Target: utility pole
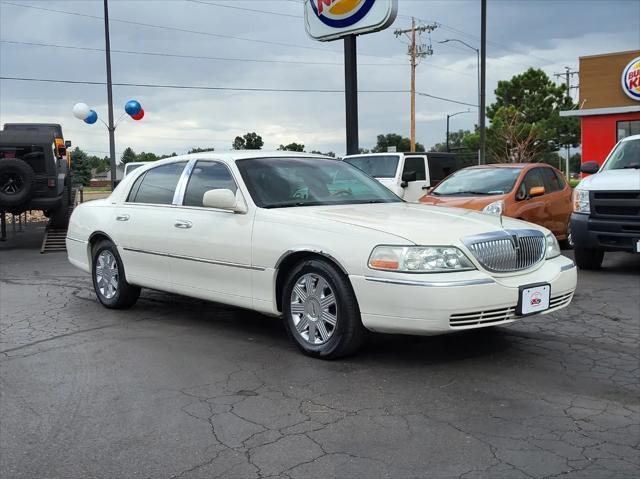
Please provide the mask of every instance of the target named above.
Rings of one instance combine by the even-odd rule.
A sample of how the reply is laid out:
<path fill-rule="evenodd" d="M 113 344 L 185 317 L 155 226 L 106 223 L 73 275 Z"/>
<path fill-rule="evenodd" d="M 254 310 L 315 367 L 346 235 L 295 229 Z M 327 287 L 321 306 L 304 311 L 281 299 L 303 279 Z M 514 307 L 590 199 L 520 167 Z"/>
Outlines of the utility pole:
<path fill-rule="evenodd" d="M 486 0 L 481 0 L 481 26 L 480 65 L 480 93 L 479 116 L 480 122 L 479 126 L 480 134 L 480 153 L 479 164 L 486 164 L 486 130 L 485 126 L 486 122 L 486 47 L 486 32 L 487 10 Z"/>
<path fill-rule="evenodd" d="M 412 17 L 411 29 L 398 29 L 393 32 L 397 38 L 403 35 L 407 36 L 410 40 L 408 51 L 410 57 L 411 73 L 411 87 L 410 128 L 410 151 L 415 152 L 416 139 L 415 130 L 415 108 L 416 86 L 415 76 L 418 58 L 422 58 L 434 54 L 431 45 L 418 44 L 416 40 L 416 33 L 420 34 L 424 32 L 430 33 L 437 28 L 437 23 L 416 27 L 415 17 Z"/>
<path fill-rule="evenodd" d="M 567 98 L 571 101 L 571 89 L 576 87 L 571 87 L 571 77 L 579 74 L 579 71 L 572 71 L 570 67 L 565 66 L 565 73 L 555 73 L 554 77 L 558 78 L 565 77 L 565 81 Z M 566 143 L 566 152 L 565 167 L 567 180 L 571 179 L 570 178 L 570 151 L 571 145 Z M 562 169 L 560 166 L 560 170 Z"/>
<path fill-rule="evenodd" d="M 112 191 L 115 187 L 115 184 L 117 179 L 116 172 L 115 139 L 115 132 L 113 108 L 112 82 L 111 69 L 110 46 L 109 21 L 108 12 L 108 0 L 104 0 L 104 14 L 105 36 L 106 67 L 107 79 L 108 111 L 108 124 L 107 126 L 109 134 L 110 169 L 111 171 L 111 185 Z"/>
<path fill-rule="evenodd" d="M 349 35 L 344 38 L 344 58 L 345 80 L 345 104 L 346 126 L 346 150 L 347 154 L 359 154 L 359 148 L 358 104 L 357 71 L 357 50 L 356 35 Z"/>

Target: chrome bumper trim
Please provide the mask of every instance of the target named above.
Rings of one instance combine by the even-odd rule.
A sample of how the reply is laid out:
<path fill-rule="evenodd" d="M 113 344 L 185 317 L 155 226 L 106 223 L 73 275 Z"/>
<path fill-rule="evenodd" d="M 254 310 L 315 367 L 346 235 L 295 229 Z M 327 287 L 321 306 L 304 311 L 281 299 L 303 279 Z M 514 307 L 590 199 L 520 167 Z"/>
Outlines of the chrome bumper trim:
<path fill-rule="evenodd" d="M 67 240 L 80 243 L 82 244 L 86 244 L 89 242 L 73 238 L 72 237 L 66 236 L 66 240 Z"/>
<path fill-rule="evenodd" d="M 451 281 L 442 281 L 440 282 L 434 281 L 402 280 L 364 276 L 365 280 L 367 281 L 391 284 L 411 286 L 434 287 L 449 287 L 466 286 L 488 284 L 492 284 L 496 282 L 493 279 L 489 278 L 484 278 L 467 280 Z"/>
<path fill-rule="evenodd" d="M 561 266 L 560 271 L 563 272 L 569 270 L 570 270 L 576 267 L 575 263 L 573 262 L 572 262 L 569 264 Z"/>
<path fill-rule="evenodd" d="M 219 261 L 202 258 L 158 252 L 124 247 L 123 250 L 133 252 L 158 256 L 184 260 L 229 267 L 259 271 L 264 271 L 266 268 L 252 266 L 243 264 Z"/>

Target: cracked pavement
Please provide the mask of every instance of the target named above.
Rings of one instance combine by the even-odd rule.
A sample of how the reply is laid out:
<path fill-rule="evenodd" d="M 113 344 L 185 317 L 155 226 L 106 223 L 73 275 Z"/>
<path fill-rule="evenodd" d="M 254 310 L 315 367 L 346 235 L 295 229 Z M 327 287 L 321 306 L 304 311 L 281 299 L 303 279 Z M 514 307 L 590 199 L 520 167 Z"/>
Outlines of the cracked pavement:
<path fill-rule="evenodd" d="M 435 337 L 371 336 L 358 356 L 329 363 L 304 357 L 288 341 L 279 320 L 220 305 L 147 290 L 133 310 L 112 312 L 97 304 L 89 276 L 69 265 L 64 254 L 39 255 L 40 229 L 32 229 L 0 245 L 0 477 L 15 478 L 324 478 L 637 478 L 640 465 L 640 255 L 608 254 L 603 272 L 579 272 L 579 287 L 570 308 L 552 315 L 525 319 L 512 325 L 463 334 Z"/>

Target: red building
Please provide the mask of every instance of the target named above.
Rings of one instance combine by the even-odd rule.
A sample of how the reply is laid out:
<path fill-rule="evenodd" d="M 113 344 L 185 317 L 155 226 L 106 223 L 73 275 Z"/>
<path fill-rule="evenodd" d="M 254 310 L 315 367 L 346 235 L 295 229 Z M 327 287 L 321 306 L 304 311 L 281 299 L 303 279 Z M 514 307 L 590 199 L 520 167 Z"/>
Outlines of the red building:
<path fill-rule="evenodd" d="M 581 57 L 579 58 L 579 75 L 580 81 L 578 110 L 560 112 L 561 116 L 572 116 L 581 118 L 582 152 L 582 161 L 596 161 L 601 164 L 616 143 L 626 136 L 640 134 L 640 50 Z"/>

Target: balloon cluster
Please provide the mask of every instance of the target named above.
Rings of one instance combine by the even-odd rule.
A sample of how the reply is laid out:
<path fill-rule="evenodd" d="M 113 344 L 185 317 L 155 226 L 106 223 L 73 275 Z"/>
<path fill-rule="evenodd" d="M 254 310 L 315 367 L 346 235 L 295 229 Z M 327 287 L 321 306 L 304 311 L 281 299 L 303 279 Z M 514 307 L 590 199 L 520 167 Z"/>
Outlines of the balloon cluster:
<path fill-rule="evenodd" d="M 132 119 L 137 121 L 142 119 L 145 113 L 144 110 L 139 102 L 135 100 L 129 100 L 125 105 L 125 112 L 130 115 Z"/>
<path fill-rule="evenodd" d="M 78 103 L 74 105 L 72 112 L 74 116 L 88 124 L 94 124 L 98 119 L 98 115 L 94 110 L 90 109 L 88 105 L 84 103 Z"/>

